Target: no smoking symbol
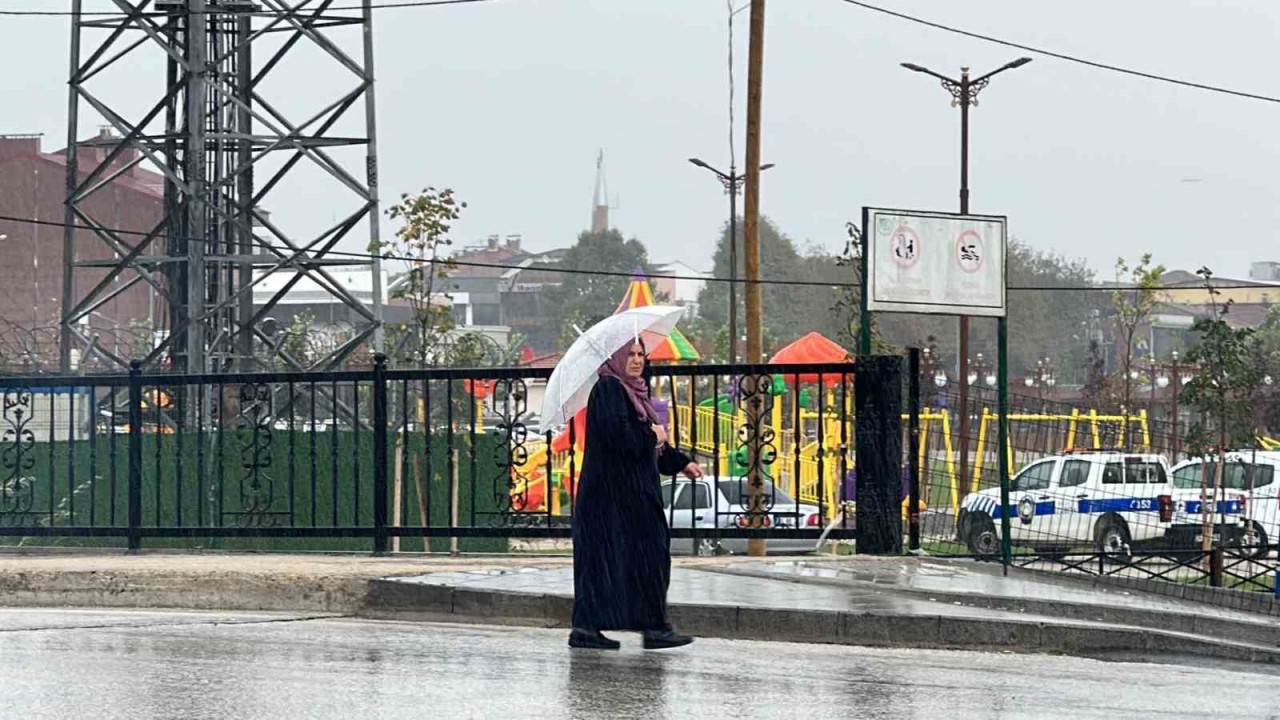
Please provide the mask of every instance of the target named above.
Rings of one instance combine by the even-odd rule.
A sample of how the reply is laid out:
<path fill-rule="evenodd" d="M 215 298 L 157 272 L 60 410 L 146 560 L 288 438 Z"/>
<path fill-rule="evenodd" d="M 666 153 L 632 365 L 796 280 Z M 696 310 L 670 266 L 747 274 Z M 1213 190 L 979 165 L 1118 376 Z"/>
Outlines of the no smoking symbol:
<path fill-rule="evenodd" d="M 919 235 L 911 228 L 904 225 L 896 229 L 891 237 L 891 250 L 894 263 L 900 267 L 906 269 L 913 267 L 919 259 L 921 249 Z"/>
<path fill-rule="evenodd" d="M 985 262 L 985 247 L 981 235 L 971 230 L 963 231 L 958 237 L 956 244 L 956 261 L 961 270 L 970 274 L 978 272 L 983 266 Z"/>

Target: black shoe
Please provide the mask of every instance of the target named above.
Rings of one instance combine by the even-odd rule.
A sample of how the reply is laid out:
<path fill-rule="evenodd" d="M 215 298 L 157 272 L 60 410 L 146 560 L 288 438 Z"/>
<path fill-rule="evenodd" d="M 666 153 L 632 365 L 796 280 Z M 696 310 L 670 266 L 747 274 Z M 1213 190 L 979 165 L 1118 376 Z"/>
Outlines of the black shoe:
<path fill-rule="evenodd" d="M 573 629 L 569 637 L 568 645 L 572 648 L 593 649 L 616 650 L 620 648 L 620 642 L 610 639 L 598 631 L 594 632 Z"/>
<path fill-rule="evenodd" d="M 667 649 L 684 646 L 692 643 L 694 639 L 690 636 L 678 634 L 669 628 L 661 631 L 646 631 L 643 635 L 643 647 L 647 650 Z"/>

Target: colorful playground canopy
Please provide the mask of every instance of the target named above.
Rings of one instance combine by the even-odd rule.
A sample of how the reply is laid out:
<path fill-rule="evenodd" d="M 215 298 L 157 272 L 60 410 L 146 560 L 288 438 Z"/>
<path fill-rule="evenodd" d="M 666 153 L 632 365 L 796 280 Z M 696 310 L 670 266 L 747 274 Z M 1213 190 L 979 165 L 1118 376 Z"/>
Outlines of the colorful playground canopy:
<path fill-rule="evenodd" d="M 787 365 L 834 364 L 851 362 L 851 355 L 844 348 L 817 332 L 811 332 L 778 351 L 768 362 L 772 365 Z M 817 383 L 819 378 L 817 373 L 799 375 L 799 383 Z M 835 375 L 827 375 L 822 378 L 825 383 L 836 384 L 840 382 L 840 377 Z M 795 382 L 796 376 L 789 373 L 783 377 L 789 383 Z"/>
<path fill-rule="evenodd" d="M 700 356 L 691 344 L 679 330 L 675 329 L 667 338 L 648 350 L 650 362 L 692 362 L 700 360 Z M 614 314 L 633 308 L 651 306 L 655 304 L 653 291 L 647 278 L 638 274 L 633 278 Z"/>

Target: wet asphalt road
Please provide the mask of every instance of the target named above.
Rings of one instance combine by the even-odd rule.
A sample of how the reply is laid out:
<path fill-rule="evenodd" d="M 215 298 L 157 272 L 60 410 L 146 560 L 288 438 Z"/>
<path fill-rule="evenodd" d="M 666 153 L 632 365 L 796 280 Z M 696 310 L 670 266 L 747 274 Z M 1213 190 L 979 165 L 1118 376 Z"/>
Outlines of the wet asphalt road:
<path fill-rule="evenodd" d="M 0 707 L 5 717 L 36 718 L 515 718 L 960 717 L 1280 717 L 1280 674 L 1248 666 L 1222 665 L 1207 669 L 1174 664 L 967 652 L 887 650 L 702 639 L 689 648 L 663 652 L 640 651 L 638 635 L 620 634 L 622 652 L 568 651 L 562 630 L 398 623 L 269 615 L 133 612 L 0 610 Z"/>

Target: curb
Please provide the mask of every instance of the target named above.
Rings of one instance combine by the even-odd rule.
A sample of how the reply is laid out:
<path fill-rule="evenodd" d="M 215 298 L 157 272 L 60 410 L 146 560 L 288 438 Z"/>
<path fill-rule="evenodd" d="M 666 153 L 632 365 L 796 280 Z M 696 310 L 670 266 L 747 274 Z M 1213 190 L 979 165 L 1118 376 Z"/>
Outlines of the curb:
<path fill-rule="evenodd" d="M 1217 640 L 1171 631 L 1115 625 L 1104 626 L 1025 620 L 999 620 L 922 615 L 915 616 L 765 608 L 673 602 L 667 609 L 672 623 L 683 631 L 699 637 L 784 642 L 814 643 L 903 648 L 993 650 L 1090 656 L 1115 651 L 1143 651 L 1162 654 L 1183 654 L 1280 665 L 1280 650 L 1230 640 Z M 569 628 L 573 600 L 565 596 L 413 584 L 391 580 L 372 580 L 364 606 L 355 614 L 371 619 L 515 625 L 549 628 Z"/>
<path fill-rule="evenodd" d="M 1253 623 L 1188 612 L 1178 612 L 1100 605 L 1075 602 L 1031 599 L 929 590 L 904 586 L 893 586 L 892 592 L 911 595 L 921 598 L 971 607 L 1029 613 L 1058 618 L 1144 628 L 1268 646 L 1273 645 L 1280 649 L 1280 625 L 1266 623 L 1263 615 Z M 803 585 L 808 584 L 851 589 L 886 589 L 870 582 L 806 576 L 800 577 L 742 569 L 703 567 L 702 572 L 773 580 Z M 1141 587 L 1122 586 L 1127 590 L 1142 591 Z M 1115 588 L 1120 584 L 1104 584 Z"/>
<path fill-rule="evenodd" d="M 330 577 L 310 575 L 260 575 L 233 573 L 165 574 L 154 575 L 92 571 L 73 572 L 16 572 L 0 574 L 0 605 L 30 607 L 176 608 L 194 610 L 313 612 L 353 614 L 363 605 L 370 580 L 359 577 Z"/>
<path fill-rule="evenodd" d="M 1142 592 L 1161 597 L 1180 599 L 1218 608 L 1246 612 L 1267 618 L 1280 617 L 1280 602 L 1267 592 L 1201 586 L 1142 578 L 1115 576 L 1067 575 L 1055 571 L 1033 568 L 1019 568 L 1020 572 L 1033 574 L 1040 578 L 1059 578 L 1066 577 L 1094 588 L 1116 588 Z"/>

